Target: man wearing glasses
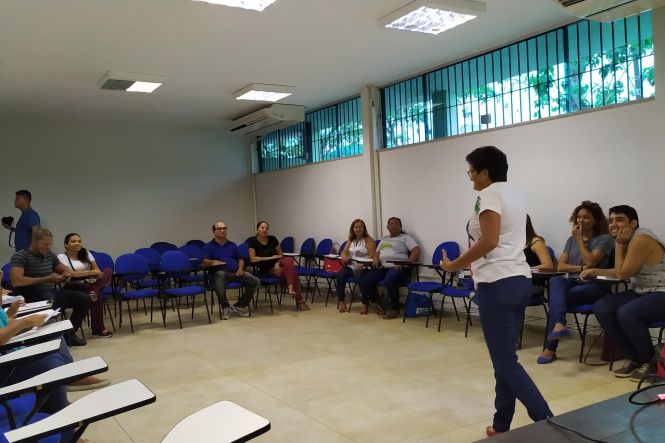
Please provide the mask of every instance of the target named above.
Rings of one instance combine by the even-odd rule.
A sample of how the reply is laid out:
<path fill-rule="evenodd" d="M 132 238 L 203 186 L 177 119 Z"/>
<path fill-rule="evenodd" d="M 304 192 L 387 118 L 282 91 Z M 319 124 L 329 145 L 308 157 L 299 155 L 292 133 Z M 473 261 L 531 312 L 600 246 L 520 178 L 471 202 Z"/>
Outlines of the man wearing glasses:
<path fill-rule="evenodd" d="M 203 253 L 204 258 L 202 263 L 204 267 L 212 267 L 214 272 L 212 276 L 215 291 L 222 308 L 222 320 L 229 320 L 230 310 L 243 317 L 249 317 L 248 306 L 260 284 L 260 279 L 245 271 L 245 264 L 235 243 L 227 239 L 228 229 L 224 222 L 220 221 L 212 225 L 213 239 L 204 246 Z M 234 305 L 230 305 L 226 296 L 226 282 L 240 282 L 246 286 L 239 299 Z"/>

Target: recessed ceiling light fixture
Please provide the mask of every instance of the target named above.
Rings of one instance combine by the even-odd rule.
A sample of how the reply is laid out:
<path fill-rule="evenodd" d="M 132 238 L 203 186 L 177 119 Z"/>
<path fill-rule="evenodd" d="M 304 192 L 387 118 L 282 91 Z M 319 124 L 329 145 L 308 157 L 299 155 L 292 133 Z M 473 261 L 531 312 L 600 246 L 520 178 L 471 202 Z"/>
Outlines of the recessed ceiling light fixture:
<path fill-rule="evenodd" d="M 292 95 L 296 87 L 289 86 L 266 84 L 253 83 L 239 90 L 234 93 L 236 100 L 244 100 L 270 102 L 275 102 Z"/>
<path fill-rule="evenodd" d="M 160 75 L 112 71 L 108 71 L 101 79 L 99 83 L 101 89 L 135 92 L 151 93 L 163 84 L 165 77 Z"/>
<path fill-rule="evenodd" d="M 204 2 L 208 3 L 233 7 L 237 7 L 251 10 L 262 11 L 277 0 L 192 0 L 195 1 Z"/>
<path fill-rule="evenodd" d="M 416 0 L 379 19 L 379 24 L 383 27 L 432 34 L 436 35 L 475 18 L 480 13 L 485 12 L 485 4 L 470 0 Z"/>

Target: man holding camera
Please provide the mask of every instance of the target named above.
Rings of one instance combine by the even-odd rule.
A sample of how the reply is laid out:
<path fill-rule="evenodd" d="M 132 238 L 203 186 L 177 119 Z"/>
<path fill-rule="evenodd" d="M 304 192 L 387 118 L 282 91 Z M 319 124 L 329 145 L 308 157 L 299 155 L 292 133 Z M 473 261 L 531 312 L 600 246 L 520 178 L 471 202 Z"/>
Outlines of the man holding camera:
<path fill-rule="evenodd" d="M 51 250 L 53 243 L 53 236 L 50 231 L 38 228 L 32 236 L 32 241 L 29 247 L 16 252 L 11 258 L 10 279 L 15 294 L 22 295 L 27 302 L 33 302 L 45 300 L 53 300 L 53 308 L 72 308 L 73 310 L 70 320 L 75 332 L 80 327 L 93 301 L 88 293 L 67 289 L 56 289 L 54 285 L 68 282 L 71 277 L 72 270 L 61 262 Z M 70 346 L 82 346 L 86 344 L 85 340 L 71 332 L 65 335 L 65 339 Z"/>
<path fill-rule="evenodd" d="M 12 225 L 13 221 L 13 217 L 3 217 L 2 224 L 6 229 L 15 232 L 15 251 L 17 252 L 23 249 L 30 247 L 33 233 L 40 228 L 40 218 L 37 212 L 31 206 L 31 193 L 26 190 L 20 190 L 16 192 L 14 206 L 21 211 L 21 215 L 17 223 L 15 229 Z"/>

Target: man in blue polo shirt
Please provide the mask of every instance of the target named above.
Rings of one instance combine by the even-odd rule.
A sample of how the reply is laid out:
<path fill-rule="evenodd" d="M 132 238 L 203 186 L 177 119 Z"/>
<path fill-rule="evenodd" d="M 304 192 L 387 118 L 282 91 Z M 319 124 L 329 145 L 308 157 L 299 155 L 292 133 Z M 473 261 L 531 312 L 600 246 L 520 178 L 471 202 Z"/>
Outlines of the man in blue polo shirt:
<path fill-rule="evenodd" d="M 21 210 L 21 215 L 17 223 L 15 228 L 10 225 L 3 223 L 3 227 L 15 232 L 15 252 L 31 247 L 32 235 L 36 230 L 40 228 L 40 218 L 37 212 L 31 206 L 31 193 L 26 190 L 18 190 L 15 195 L 15 200 L 14 204 L 17 209 Z"/>
<path fill-rule="evenodd" d="M 245 262 L 239 254 L 237 245 L 227 239 L 228 229 L 224 222 L 219 221 L 212 226 L 214 238 L 203 247 L 203 267 L 220 267 L 213 275 L 215 291 L 222 307 L 222 320 L 229 320 L 229 311 L 232 311 L 243 317 L 249 316 L 248 305 L 260 284 L 260 279 L 245 271 Z M 239 281 L 245 285 L 245 289 L 236 304 L 231 307 L 226 297 L 226 282 L 232 282 Z"/>

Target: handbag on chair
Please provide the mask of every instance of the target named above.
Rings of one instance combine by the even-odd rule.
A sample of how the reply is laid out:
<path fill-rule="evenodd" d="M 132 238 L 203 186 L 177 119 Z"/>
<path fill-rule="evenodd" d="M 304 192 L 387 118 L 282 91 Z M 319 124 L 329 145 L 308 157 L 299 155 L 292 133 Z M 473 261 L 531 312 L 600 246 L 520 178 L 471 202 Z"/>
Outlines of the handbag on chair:
<path fill-rule="evenodd" d="M 324 270 L 327 272 L 332 273 L 336 273 L 342 270 L 343 269 L 343 265 L 340 259 L 338 258 L 331 258 L 325 257 L 324 260 Z"/>

